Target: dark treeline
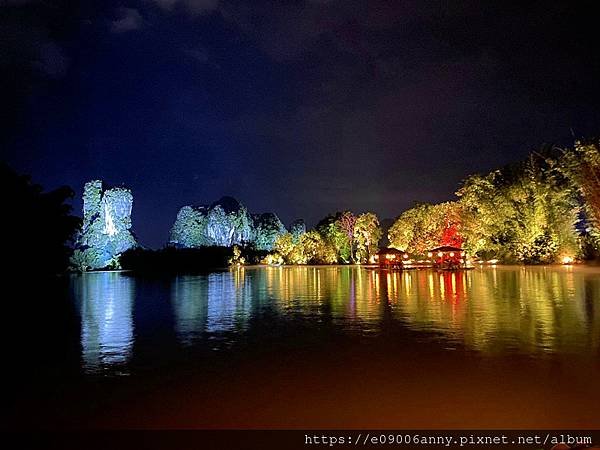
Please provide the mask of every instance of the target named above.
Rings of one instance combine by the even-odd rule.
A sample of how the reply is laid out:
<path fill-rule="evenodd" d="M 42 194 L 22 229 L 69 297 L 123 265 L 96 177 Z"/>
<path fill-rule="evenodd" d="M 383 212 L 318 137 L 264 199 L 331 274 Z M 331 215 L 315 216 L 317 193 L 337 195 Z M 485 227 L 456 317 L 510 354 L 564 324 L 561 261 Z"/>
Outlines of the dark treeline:
<path fill-rule="evenodd" d="M 71 214 L 71 206 L 65 202 L 73 196 L 73 191 L 66 186 L 46 193 L 42 187 L 31 182 L 29 177 L 19 175 L 6 165 L 0 162 L 1 199 L 5 213 L 2 218 L 4 276 L 11 286 L 5 295 L 7 301 L 3 302 L 3 319 L 0 337 L 6 344 L 4 359 L 6 384 L 9 391 L 7 401 L 21 401 L 14 396 L 23 394 L 13 388 L 18 384 L 26 385 L 31 393 L 35 385 L 45 382 L 45 375 L 59 371 L 61 376 L 77 372 L 80 349 L 78 344 L 80 334 L 79 321 L 68 295 L 68 278 L 57 276 L 67 270 L 71 250 L 71 241 L 80 223 L 80 219 Z"/>
<path fill-rule="evenodd" d="M 19 175 L 5 164 L 0 164 L 0 190 L 5 214 L 2 221 L 2 234 L 5 238 L 4 247 L 5 260 L 8 264 L 8 270 L 14 271 L 16 275 L 32 269 L 39 275 L 53 275 L 63 272 L 67 269 L 72 250 L 70 244 L 80 224 L 80 219 L 71 214 L 72 207 L 66 202 L 75 195 L 71 188 L 64 186 L 49 192 L 44 192 L 42 187 L 34 183 L 26 176 Z"/>
<path fill-rule="evenodd" d="M 156 250 L 137 248 L 126 251 L 121 255 L 120 262 L 122 269 L 129 270 L 140 273 L 155 275 L 159 274 L 190 273 L 199 273 L 220 268 L 225 268 L 235 264 L 257 264 L 267 255 L 266 251 L 255 250 L 251 248 L 243 249 L 236 247 L 207 246 L 199 248 L 182 248 L 168 247 Z"/>

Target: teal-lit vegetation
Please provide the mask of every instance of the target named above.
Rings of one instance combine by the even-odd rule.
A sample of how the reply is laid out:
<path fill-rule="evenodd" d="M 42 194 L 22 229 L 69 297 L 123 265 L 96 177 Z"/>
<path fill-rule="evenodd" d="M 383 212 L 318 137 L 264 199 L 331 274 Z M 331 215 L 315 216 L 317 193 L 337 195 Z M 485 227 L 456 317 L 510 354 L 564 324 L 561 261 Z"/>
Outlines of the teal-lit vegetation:
<path fill-rule="evenodd" d="M 197 207 L 185 206 L 179 212 L 170 233 L 169 245 L 179 248 L 199 248 L 209 246 L 222 246 L 227 247 L 236 246 L 251 247 L 256 250 L 269 251 L 273 249 L 276 239 L 288 231 L 275 213 L 250 214 L 246 208 L 234 198 L 224 197 L 209 206 L 201 206 Z M 296 232 L 303 222 L 297 221 L 291 226 L 295 227 Z"/>

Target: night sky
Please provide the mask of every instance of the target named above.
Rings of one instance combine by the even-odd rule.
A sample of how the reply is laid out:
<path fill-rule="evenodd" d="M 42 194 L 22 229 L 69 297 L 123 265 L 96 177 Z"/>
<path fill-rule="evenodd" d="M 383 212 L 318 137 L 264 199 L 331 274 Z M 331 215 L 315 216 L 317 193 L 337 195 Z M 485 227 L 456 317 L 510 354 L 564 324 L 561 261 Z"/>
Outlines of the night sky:
<path fill-rule="evenodd" d="M 328 213 L 345 209 L 376 212 L 382 218 L 392 218 L 418 201 L 439 202 L 449 200 L 467 174 L 489 170 L 520 159 L 544 142 L 572 146 L 573 138 L 600 134 L 600 40 L 593 2 L 463 2 L 314 0 L 296 1 L 165 0 L 105 1 L 0 0 L 0 103 L 4 112 L 1 127 L 2 159 L 48 189 L 67 184 L 76 191 L 75 210 L 80 214 L 83 183 L 99 177 L 111 185 L 127 184 L 134 194 L 133 225 L 141 243 L 156 247 L 163 245 L 180 206 L 210 203 L 224 195 L 236 196 L 252 212 L 275 211 L 286 224 L 299 217 L 311 225 Z"/>

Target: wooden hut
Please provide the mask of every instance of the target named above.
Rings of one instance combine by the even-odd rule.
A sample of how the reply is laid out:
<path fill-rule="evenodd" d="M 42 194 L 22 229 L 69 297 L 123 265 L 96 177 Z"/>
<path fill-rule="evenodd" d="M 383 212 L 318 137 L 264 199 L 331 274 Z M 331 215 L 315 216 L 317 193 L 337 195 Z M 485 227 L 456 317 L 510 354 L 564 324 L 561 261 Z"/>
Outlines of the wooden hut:
<path fill-rule="evenodd" d="M 375 260 L 378 264 L 380 269 L 399 269 L 403 268 L 403 263 L 405 252 L 399 250 L 394 248 L 382 248 L 375 256 Z"/>
<path fill-rule="evenodd" d="M 441 246 L 429 250 L 428 257 L 433 261 L 433 265 L 435 268 L 446 269 L 458 269 L 466 267 L 465 254 L 464 250 L 462 248 L 450 246 Z"/>

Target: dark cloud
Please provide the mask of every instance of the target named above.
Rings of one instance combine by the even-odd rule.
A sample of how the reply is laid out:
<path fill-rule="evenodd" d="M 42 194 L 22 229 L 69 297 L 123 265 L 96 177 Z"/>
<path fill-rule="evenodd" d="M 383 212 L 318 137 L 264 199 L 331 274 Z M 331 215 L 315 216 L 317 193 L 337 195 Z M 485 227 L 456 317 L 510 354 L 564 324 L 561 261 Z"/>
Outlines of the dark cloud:
<path fill-rule="evenodd" d="M 439 10 L 427 2 L 411 1 L 400 2 L 387 0 L 373 0 L 366 2 L 335 0 L 316 0 L 299 2 L 258 0 L 253 2 L 224 2 L 222 6 L 223 15 L 238 26 L 249 36 L 271 57 L 278 61 L 285 61 L 297 58 L 325 43 L 364 59 L 369 59 L 374 56 L 370 41 L 375 33 L 430 19 Z"/>
<path fill-rule="evenodd" d="M 172 11 L 179 8 L 194 15 L 198 15 L 210 13 L 218 9 L 219 5 L 219 0 L 151 0 L 157 5 L 164 10 L 168 11 Z"/>
<path fill-rule="evenodd" d="M 32 96 L 63 80 L 68 73 L 72 60 L 67 47 L 70 39 L 77 33 L 83 18 L 80 8 L 85 9 L 86 1 L 78 2 L 76 6 L 72 2 L 65 0 L 28 1 L 22 0 L 5 0 L 0 3 L 0 93 L 5 118 L 0 125 L 0 143 L 3 143 L 20 132 L 29 132 L 23 112 Z"/>
<path fill-rule="evenodd" d="M 119 7 L 117 10 L 117 18 L 110 22 L 110 30 L 114 33 L 121 33 L 140 29 L 144 24 L 144 19 L 138 10 L 134 8 Z"/>

